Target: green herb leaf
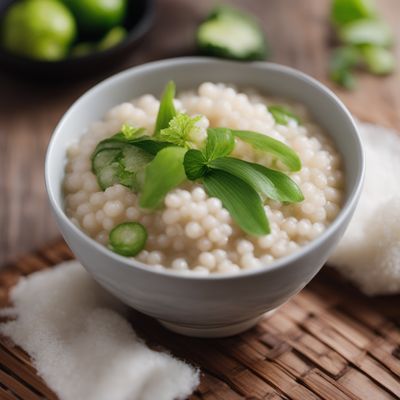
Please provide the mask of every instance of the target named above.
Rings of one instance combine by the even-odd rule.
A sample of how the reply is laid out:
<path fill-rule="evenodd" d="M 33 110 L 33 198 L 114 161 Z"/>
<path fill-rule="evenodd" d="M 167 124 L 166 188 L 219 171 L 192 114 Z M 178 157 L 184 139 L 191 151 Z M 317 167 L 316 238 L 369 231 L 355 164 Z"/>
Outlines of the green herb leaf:
<path fill-rule="evenodd" d="M 172 189 L 181 183 L 186 179 L 185 171 L 183 165 L 184 156 L 187 150 L 183 148 L 174 146 L 165 148 L 159 152 L 157 154 L 153 160 L 147 165 L 145 173 L 145 179 L 140 199 L 140 207 L 153 209 L 159 206 L 166 194 Z"/>
<path fill-rule="evenodd" d="M 191 180 L 195 180 L 201 178 L 208 171 L 207 162 L 202 152 L 198 150 L 192 149 L 186 152 L 183 163 L 185 171 L 187 178 Z"/>
<path fill-rule="evenodd" d="M 296 121 L 299 124 L 301 124 L 301 121 L 299 117 L 293 113 L 287 108 L 283 106 L 279 105 L 271 105 L 267 107 L 269 112 L 271 113 L 276 123 L 280 124 L 281 125 L 288 125 L 288 123 L 292 120 Z"/>
<path fill-rule="evenodd" d="M 181 113 L 170 119 L 168 128 L 165 128 L 160 131 L 157 137 L 161 140 L 172 143 L 172 144 L 183 147 L 190 148 L 192 144 L 196 142 L 196 134 L 200 131 L 196 124 L 201 118 L 200 116 L 191 117 L 186 114 Z"/>
<path fill-rule="evenodd" d="M 135 222 L 126 222 L 118 225 L 112 229 L 109 235 L 109 246 L 111 250 L 119 254 L 124 256 L 131 257 L 136 255 L 144 248 L 147 238 L 147 232 L 144 226 L 139 223 Z"/>
<path fill-rule="evenodd" d="M 378 75 L 385 75 L 391 73 L 395 68 L 395 59 L 392 53 L 388 50 L 382 47 L 370 45 L 362 47 L 361 51 L 363 58 L 363 60 L 369 72 Z"/>
<path fill-rule="evenodd" d="M 232 217 L 243 231 L 251 235 L 258 236 L 262 236 L 270 233 L 268 221 L 260 198 L 256 191 L 249 185 L 242 180 L 224 171 L 218 170 L 211 170 L 203 179 L 204 185 L 207 192 L 210 196 L 219 198 Z"/>
<path fill-rule="evenodd" d="M 258 149 L 271 154 L 282 162 L 292 171 L 299 171 L 301 168 L 301 161 L 299 157 L 293 149 L 281 142 L 266 135 L 251 131 L 237 130 L 232 130 L 233 135 L 234 135 L 243 141 L 248 143 L 254 147 Z"/>
<path fill-rule="evenodd" d="M 128 140 L 136 138 L 143 135 L 145 131 L 144 128 L 138 128 L 128 124 L 123 124 L 121 128 L 121 132 L 124 136 Z"/>
<path fill-rule="evenodd" d="M 252 164 L 236 158 L 228 157 L 222 157 L 214 160 L 208 165 L 212 168 L 221 170 L 235 176 L 249 185 L 263 197 L 265 197 L 280 201 L 279 195 L 272 181 L 264 174 L 255 169 Z"/>
<path fill-rule="evenodd" d="M 156 135 L 163 129 L 168 128 L 170 121 L 176 116 L 176 112 L 175 107 L 173 102 L 175 94 L 175 86 L 174 82 L 170 81 L 167 85 L 163 93 L 160 103 L 160 105 L 156 121 L 155 131 L 154 134 Z"/>
<path fill-rule="evenodd" d="M 388 25 L 383 21 L 375 19 L 361 19 L 347 24 L 340 28 L 339 33 L 339 37 L 344 43 L 352 45 L 373 45 L 385 47 L 390 47 L 393 43 L 393 35 Z"/>
<path fill-rule="evenodd" d="M 295 203 L 303 201 L 304 197 L 299 187 L 290 177 L 283 173 L 263 166 L 259 164 L 251 163 L 252 167 L 259 172 L 268 178 L 273 184 L 277 193 L 277 200 L 282 202 Z"/>
<path fill-rule="evenodd" d="M 352 69 L 356 66 L 361 63 L 361 56 L 360 51 L 357 47 L 353 46 L 344 46 L 338 48 L 334 50 L 331 56 L 329 66 L 329 74 L 331 79 L 335 82 L 344 87 L 348 89 L 353 89 L 355 85 L 355 79 L 352 73 Z"/>
<path fill-rule="evenodd" d="M 331 13 L 331 18 L 332 22 L 338 26 L 340 26 L 356 20 L 368 17 L 372 17 L 376 16 L 376 10 L 374 0 L 333 0 L 332 4 Z"/>
<path fill-rule="evenodd" d="M 203 153 L 207 161 L 211 161 L 219 157 L 223 157 L 229 155 L 233 151 L 235 144 L 235 140 L 233 135 L 230 129 L 226 128 L 208 128 L 207 131 L 207 139 L 205 149 Z"/>

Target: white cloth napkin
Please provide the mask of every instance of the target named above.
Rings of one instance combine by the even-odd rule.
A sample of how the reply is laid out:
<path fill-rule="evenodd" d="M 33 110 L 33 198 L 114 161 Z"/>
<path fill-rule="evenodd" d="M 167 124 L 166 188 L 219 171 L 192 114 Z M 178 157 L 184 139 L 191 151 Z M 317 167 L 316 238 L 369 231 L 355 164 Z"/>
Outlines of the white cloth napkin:
<path fill-rule="evenodd" d="M 362 123 L 358 123 L 363 143 L 366 159 L 366 170 L 365 181 L 360 201 L 349 227 L 339 245 L 328 261 L 367 294 L 371 295 L 386 294 L 392 294 L 400 292 L 400 134 L 380 126 Z"/>
<path fill-rule="evenodd" d="M 152 351 L 137 336 L 123 315 L 126 308 L 98 286 L 78 262 L 68 262 L 54 268 L 38 272 L 20 280 L 11 293 L 13 308 L 2 311 L 3 315 L 16 316 L 15 320 L 0 325 L 0 332 L 9 337 L 29 353 L 38 372 L 61 400 L 168 400 L 183 399 L 190 395 L 199 383 L 199 371 L 166 353 Z"/>

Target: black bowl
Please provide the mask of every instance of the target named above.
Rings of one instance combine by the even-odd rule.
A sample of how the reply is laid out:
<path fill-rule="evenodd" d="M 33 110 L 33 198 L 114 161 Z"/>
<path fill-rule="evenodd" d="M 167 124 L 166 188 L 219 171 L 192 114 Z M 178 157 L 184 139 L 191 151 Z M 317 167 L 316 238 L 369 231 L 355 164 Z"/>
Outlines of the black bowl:
<path fill-rule="evenodd" d="M 130 54 L 132 49 L 137 45 L 150 28 L 152 24 L 154 15 L 154 0 L 128 0 L 128 9 L 127 16 L 123 24 L 128 33 L 125 39 L 116 45 L 106 50 L 91 53 L 86 55 L 70 57 L 56 61 L 46 61 L 38 60 L 14 54 L 1 48 L 0 45 L 0 66 L 5 68 L 10 71 L 36 77 L 56 78 L 59 77 L 76 77 L 91 73 L 110 66 L 120 61 L 126 56 Z M 0 0 L 0 16 L 3 16 L 9 6 L 17 0 Z"/>

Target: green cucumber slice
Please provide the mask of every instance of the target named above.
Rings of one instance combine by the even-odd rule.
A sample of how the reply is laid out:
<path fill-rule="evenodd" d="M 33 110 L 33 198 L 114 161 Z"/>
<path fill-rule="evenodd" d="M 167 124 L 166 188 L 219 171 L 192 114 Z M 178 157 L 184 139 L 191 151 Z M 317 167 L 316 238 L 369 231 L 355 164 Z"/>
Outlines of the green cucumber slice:
<path fill-rule="evenodd" d="M 144 247 L 147 240 L 147 232 L 144 226 L 139 223 L 135 222 L 126 222 L 118 225 L 113 229 L 111 231 L 109 235 L 109 248 L 113 251 L 119 254 L 124 256 L 131 257 L 137 255 Z"/>

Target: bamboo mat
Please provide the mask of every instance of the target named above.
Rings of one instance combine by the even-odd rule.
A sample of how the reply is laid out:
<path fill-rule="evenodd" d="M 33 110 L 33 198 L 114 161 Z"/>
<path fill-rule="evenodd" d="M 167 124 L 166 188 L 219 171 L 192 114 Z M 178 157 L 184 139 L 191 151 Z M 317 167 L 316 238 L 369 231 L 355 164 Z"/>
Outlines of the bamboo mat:
<path fill-rule="evenodd" d="M 232 338 L 212 340 L 186 338 L 166 331 L 154 321 L 133 311 L 131 317 L 136 331 L 154 348 L 167 349 L 178 357 L 199 366 L 202 371 L 201 383 L 191 400 L 282 399 L 308 400 L 313 399 L 341 400 L 350 399 L 375 400 L 400 398 L 400 297 L 369 299 L 342 281 L 326 267 L 304 290 L 269 318 L 261 321 L 257 327 L 241 335 Z M 0 338 L 0 400 L 22 400 L 58 399 L 37 375 L 28 355 L 5 338 Z M 21 276 L 49 267 L 73 257 L 64 242 L 58 242 L 30 255 L 0 271 L 0 308 L 8 304 L 8 291 Z"/>

